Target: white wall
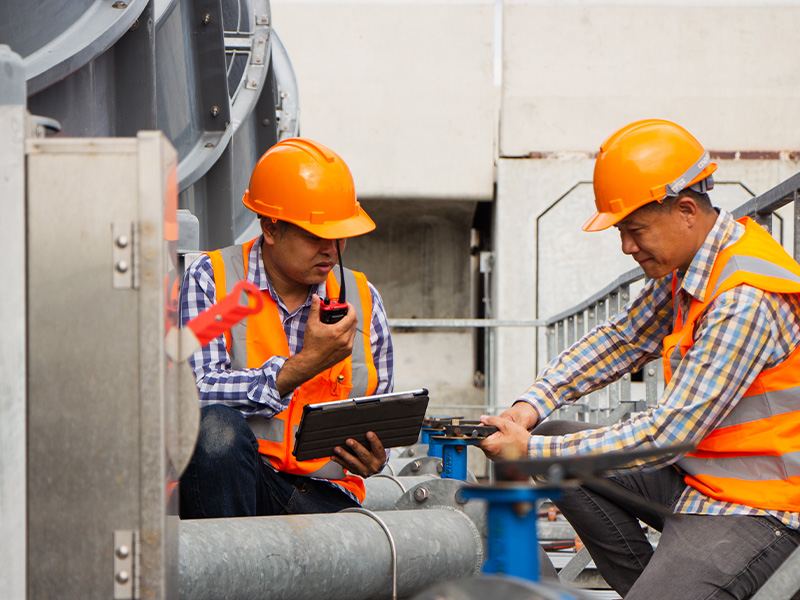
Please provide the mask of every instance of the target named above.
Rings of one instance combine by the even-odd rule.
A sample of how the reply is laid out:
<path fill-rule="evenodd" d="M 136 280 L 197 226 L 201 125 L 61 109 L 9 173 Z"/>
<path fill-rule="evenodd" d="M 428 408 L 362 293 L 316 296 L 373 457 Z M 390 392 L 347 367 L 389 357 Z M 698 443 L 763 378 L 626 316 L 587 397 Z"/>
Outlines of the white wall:
<path fill-rule="evenodd" d="M 610 133 L 625 123 L 642 118 L 661 117 L 681 123 L 712 148 L 718 150 L 797 150 L 800 146 L 800 111 L 796 110 L 800 91 L 799 60 L 796 48 L 797 25 L 800 20 L 800 3 L 795 1 L 663 0 L 609 1 L 589 0 L 505 0 L 501 146 L 502 156 L 524 156 L 531 152 L 570 150 L 595 150 Z"/>
<path fill-rule="evenodd" d="M 340 153 L 350 165 L 360 197 L 395 198 L 412 197 L 478 199 L 492 199 L 496 96 L 492 83 L 494 2 L 490 0 L 271 0 L 273 22 L 286 47 L 297 77 L 300 97 L 302 135 L 318 139 Z"/>

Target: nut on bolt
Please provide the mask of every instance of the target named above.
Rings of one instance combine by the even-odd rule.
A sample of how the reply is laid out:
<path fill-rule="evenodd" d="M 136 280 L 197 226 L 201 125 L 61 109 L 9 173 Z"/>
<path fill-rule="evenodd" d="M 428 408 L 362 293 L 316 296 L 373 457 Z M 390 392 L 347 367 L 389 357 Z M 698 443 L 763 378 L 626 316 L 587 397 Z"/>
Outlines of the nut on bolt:
<path fill-rule="evenodd" d="M 418 487 L 420 488 L 415 489 L 413 495 L 416 501 L 422 503 L 428 499 L 429 495 L 427 488 L 423 487 Z"/>
<path fill-rule="evenodd" d="M 112 4 L 112 8 L 119 9 L 123 9 L 127 8 L 127 3 L 121 0 L 117 0 Z"/>
<path fill-rule="evenodd" d="M 210 110 L 210 113 L 212 117 L 216 117 L 220 114 L 220 110 L 219 106 L 215 105 L 213 105 Z"/>
<path fill-rule="evenodd" d="M 204 13 L 201 19 L 202 24 L 204 25 L 208 25 L 211 21 L 211 14 L 209 13 Z"/>
<path fill-rule="evenodd" d="M 411 471 L 415 472 L 419 471 L 421 467 L 421 462 L 420 464 L 419 460 L 414 460 L 410 465 L 410 467 Z"/>

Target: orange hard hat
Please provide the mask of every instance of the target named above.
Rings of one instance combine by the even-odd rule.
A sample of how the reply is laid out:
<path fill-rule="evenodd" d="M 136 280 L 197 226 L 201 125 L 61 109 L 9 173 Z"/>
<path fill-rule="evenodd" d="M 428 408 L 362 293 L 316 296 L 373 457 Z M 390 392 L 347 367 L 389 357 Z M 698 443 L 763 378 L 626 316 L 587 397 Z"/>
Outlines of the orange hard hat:
<path fill-rule="evenodd" d="M 291 138 L 282 141 L 270 148 L 258 161 L 251 176 L 249 188 L 242 197 L 244 205 L 260 215 L 294 224 L 323 239 L 337 239 L 357 236 L 373 230 L 376 226 L 357 201 L 352 175 L 344 160 L 337 154 L 320 143 L 305 138 Z"/>
<path fill-rule="evenodd" d="M 584 231 L 600 231 L 614 225 L 640 207 L 651 202 L 660 201 L 669 196 L 677 196 L 681 190 L 708 179 L 717 168 L 716 163 L 712 162 L 708 153 L 690 133 L 680 126 L 667 120 L 649 119 L 630 123 L 613 134 L 602 144 L 595 165 L 593 181 L 595 201 L 597 211 L 582 227 Z M 700 191 L 712 188 L 714 181 L 711 177 Z"/>

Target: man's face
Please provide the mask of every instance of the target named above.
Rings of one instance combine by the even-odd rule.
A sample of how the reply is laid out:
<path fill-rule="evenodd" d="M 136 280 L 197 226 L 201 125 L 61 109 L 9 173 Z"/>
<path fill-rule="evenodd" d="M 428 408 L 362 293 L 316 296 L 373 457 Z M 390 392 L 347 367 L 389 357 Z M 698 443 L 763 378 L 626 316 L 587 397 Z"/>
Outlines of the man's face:
<path fill-rule="evenodd" d="M 295 225 L 287 224 L 284 234 L 279 226 L 271 224 L 263 228 L 265 235 L 265 243 L 271 248 L 265 258 L 277 272 L 270 274 L 295 284 L 314 285 L 323 282 L 337 262 L 336 240 L 327 240 L 316 236 Z M 344 251 L 346 240 L 341 239 L 339 248 Z"/>
<path fill-rule="evenodd" d="M 695 242 L 692 238 L 692 233 L 687 221 L 687 216 L 679 201 L 667 212 L 651 209 L 646 206 L 635 211 L 615 225 L 620 233 L 623 254 L 632 256 L 649 278 L 659 278 L 664 277 L 676 269 L 688 269 L 696 251 Z"/>

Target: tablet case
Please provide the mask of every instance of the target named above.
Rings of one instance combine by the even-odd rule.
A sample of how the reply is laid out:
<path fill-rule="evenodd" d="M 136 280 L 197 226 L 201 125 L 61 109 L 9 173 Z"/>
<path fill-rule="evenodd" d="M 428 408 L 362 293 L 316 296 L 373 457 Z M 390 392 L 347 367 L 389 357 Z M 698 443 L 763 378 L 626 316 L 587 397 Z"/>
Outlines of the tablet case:
<path fill-rule="evenodd" d="M 296 435 L 293 453 L 298 461 L 332 456 L 334 446 L 345 447 L 345 439 L 352 438 L 369 448 L 366 432 L 374 431 L 385 448 L 409 445 L 417 442 L 429 400 L 427 389 L 371 396 L 324 403 L 306 405 Z"/>

